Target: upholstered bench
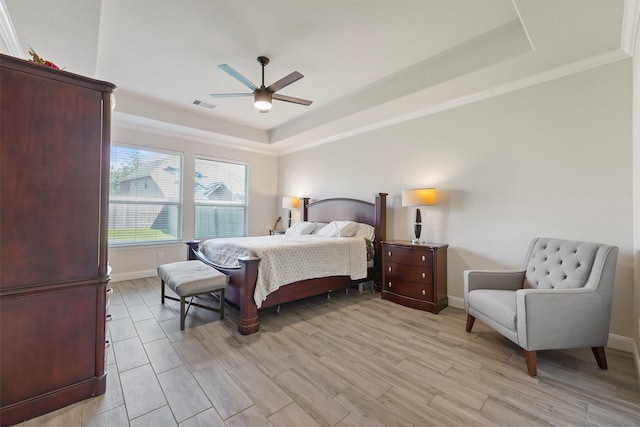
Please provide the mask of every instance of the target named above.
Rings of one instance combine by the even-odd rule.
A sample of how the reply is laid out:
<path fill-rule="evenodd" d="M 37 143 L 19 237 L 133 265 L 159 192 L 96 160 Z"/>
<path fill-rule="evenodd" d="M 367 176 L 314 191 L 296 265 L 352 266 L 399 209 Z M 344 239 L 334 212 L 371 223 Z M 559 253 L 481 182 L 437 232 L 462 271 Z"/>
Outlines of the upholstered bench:
<path fill-rule="evenodd" d="M 184 330 L 185 318 L 188 310 L 191 305 L 216 312 L 220 312 L 220 318 L 224 319 L 224 292 L 229 280 L 228 276 L 199 261 L 181 261 L 162 265 L 157 268 L 158 275 L 161 279 L 161 300 L 163 305 L 166 298 L 180 302 L 180 330 Z M 217 308 L 203 305 L 193 302 L 193 296 L 217 292 L 220 304 Z M 165 284 L 180 297 L 180 299 L 165 295 Z M 191 296 L 191 298 L 185 311 L 185 299 Z"/>

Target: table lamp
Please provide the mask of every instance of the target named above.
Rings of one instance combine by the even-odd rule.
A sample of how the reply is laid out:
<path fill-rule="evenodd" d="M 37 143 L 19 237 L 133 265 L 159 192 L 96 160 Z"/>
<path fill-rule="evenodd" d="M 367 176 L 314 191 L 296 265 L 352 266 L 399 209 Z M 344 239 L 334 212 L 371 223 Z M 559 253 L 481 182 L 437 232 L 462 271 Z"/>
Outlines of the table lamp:
<path fill-rule="evenodd" d="M 431 206 L 436 204 L 436 193 L 435 188 L 418 188 L 420 189 L 402 190 L 402 207 L 416 207 L 415 221 L 414 225 L 415 239 L 410 240 L 412 244 L 420 244 L 420 239 L 422 227 L 421 214 L 419 206 Z"/>
<path fill-rule="evenodd" d="M 283 197 L 282 202 L 282 208 L 287 209 L 288 209 L 288 215 L 287 228 L 291 227 L 291 209 L 298 208 L 299 208 L 300 204 L 300 199 L 296 197 Z"/>

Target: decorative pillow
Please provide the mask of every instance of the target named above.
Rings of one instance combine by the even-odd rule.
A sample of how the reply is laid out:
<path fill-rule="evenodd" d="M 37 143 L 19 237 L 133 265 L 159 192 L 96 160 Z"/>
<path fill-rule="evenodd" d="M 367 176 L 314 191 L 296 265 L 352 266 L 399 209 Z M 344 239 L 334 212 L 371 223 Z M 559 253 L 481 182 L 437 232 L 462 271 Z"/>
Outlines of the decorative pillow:
<path fill-rule="evenodd" d="M 359 228 L 359 224 L 355 222 L 351 221 L 333 221 L 321 229 L 316 233 L 318 236 L 329 237 L 350 237 L 354 235 Z"/>
<path fill-rule="evenodd" d="M 285 235 L 305 235 L 310 234 L 316 227 L 317 223 L 313 222 L 301 221 L 294 224 L 289 228 L 285 231 Z"/>
<path fill-rule="evenodd" d="M 372 226 L 368 224 L 358 223 L 359 227 L 355 234 L 354 233 L 354 237 L 361 237 L 367 240 L 372 241 L 374 240 L 375 236 L 375 228 Z"/>

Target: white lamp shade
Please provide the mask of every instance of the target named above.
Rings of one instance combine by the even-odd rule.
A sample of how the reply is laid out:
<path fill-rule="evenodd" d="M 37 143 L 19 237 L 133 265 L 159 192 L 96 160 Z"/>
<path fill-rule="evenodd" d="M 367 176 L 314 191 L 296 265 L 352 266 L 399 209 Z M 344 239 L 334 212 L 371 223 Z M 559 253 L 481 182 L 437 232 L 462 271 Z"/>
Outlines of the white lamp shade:
<path fill-rule="evenodd" d="M 436 204 L 436 192 L 435 188 L 419 188 L 421 189 L 402 190 L 402 207 L 417 206 L 430 206 Z"/>
<path fill-rule="evenodd" d="M 300 199 L 296 197 L 283 197 L 282 202 L 282 208 L 290 209 L 299 208 L 300 204 Z"/>

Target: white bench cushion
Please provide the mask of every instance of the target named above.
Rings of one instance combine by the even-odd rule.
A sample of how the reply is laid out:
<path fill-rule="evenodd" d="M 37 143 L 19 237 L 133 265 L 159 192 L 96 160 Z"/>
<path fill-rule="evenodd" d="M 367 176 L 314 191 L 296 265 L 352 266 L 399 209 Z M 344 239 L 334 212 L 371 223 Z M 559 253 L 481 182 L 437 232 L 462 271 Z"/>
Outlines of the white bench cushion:
<path fill-rule="evenodd" d="M 159 277 L 179 296 L 188 296 L 201 294 L 224 288 L 227 286 L 229 280 L 228 276 L 199 261 L 182 261 L 162 265 L 157 268 Z"/>

